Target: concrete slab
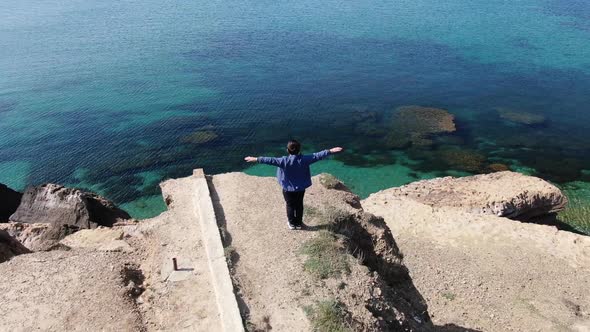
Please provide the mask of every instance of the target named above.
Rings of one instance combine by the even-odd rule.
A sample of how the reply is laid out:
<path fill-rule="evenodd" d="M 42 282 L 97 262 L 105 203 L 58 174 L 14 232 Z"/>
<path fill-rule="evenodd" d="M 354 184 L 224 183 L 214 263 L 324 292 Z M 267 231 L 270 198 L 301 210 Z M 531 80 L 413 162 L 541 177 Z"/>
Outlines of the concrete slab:
<path fill-rule="evenodd" d="M 243 324 L 236 298 L 233 290 L 233 286 L 225 257 L 224 250 L 210 194 L 208 185 L 203 169 L 195 169 L 192 176 L 196 179 L 196 184 L 195 209 L 199 217 L 203 238 L 203 243 L 207 252 L 209 266 L 218 306 L 224 331 L 233 332 L 240 332 L 244 331 Z"/>

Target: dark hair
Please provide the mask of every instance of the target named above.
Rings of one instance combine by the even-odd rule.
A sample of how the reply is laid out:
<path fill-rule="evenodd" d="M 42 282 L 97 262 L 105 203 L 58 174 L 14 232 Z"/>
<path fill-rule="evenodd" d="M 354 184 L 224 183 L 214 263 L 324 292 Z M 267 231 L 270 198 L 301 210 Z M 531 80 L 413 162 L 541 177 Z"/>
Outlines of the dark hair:
<path fill-rule="evenodd" d="M 296 140 L 293 139 L 288 142 L 287 147 L 288 153 L 291 155 L 296 155 L 300 153 L 301 148 L 301 144 Z"/>

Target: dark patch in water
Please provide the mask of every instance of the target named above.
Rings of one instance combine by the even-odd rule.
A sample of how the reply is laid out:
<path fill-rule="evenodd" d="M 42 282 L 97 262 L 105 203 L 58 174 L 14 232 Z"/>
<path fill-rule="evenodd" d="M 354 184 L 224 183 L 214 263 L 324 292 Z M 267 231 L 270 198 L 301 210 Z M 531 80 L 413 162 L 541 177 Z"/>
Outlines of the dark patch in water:
<path fill-rule="evenodd" d="M 518 38 L 514 38 L 510 41 L 510 45 L 514 47 L 519 48 L 525 50 L 530 50 L 534 51 L 535 50 L 539 50 L 540 48 L 532 44 L 527 38 L 523 37 L 516 37 Z"/>
<path fill-rule="evenodd" d="M 7 112 L 13 111 L 16 108 L 17 102 L 13 101 L 1 101 L 0 99 L 0 114 Z"/>

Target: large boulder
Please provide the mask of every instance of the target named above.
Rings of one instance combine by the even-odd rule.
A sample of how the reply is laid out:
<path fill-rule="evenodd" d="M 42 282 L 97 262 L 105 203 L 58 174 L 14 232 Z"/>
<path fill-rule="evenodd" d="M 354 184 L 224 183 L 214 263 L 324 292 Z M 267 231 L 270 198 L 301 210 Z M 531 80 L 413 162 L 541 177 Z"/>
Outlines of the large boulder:
<path fill-rule="evenodd" d="M 3 230 L 0 230 L 0 263 L 6 261 L 12 257 L 17 255 L 27 253 L 31 252 L 19 242 L 15 239 L 7 232 Z"/>
<path fill-rule="evenodd" d="M 39 186 L 27 188 L 24 194 L 20 205 L 14 214 L 10 217 L 10 221 L 25 223 L 47 223 L 55 225 L 66 225 L 80 229 L 91 228 L 95 228 L 99 226 L 111 226 L 117 221 L 131 218 L 126 212 L 116 207 L 114 203 L 98 195 L 82 191 L 78 189 L 70 188 L 54 184 L 47 184 Z"/>
<path fill-rule="evenodd" d="M 22 193 L 13 190 L 5 185 L 0 183 L 0 222 L 8 222 L 9 218 L 17 209 L 21 201 Z"/>
<path fill-rule="evenodd" d="M 564 209 L 568 201 L 565 195 L 555 186 L 539 178 L 528 176 L 514 172 L 507 171 L 459 178 L 449 177 L 439 178 L 414 182 L 401 187 L 388 189 L 379 193 L 382 198 L 384 194 L 394 197 L 406 197 L 433 207 L 451 207 L 458 208 L 471 213 L 488 214 L 524 221 L 528 221 L 534 218 L 559 212 Z"/>

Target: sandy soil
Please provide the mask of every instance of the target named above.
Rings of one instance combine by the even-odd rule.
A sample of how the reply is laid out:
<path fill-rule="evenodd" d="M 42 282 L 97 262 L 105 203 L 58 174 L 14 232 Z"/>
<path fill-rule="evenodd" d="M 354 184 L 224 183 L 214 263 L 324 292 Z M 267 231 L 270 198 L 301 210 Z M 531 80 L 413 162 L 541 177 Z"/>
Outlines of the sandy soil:
<path fill-rule="evenodd" d="M 449 208 L 435 208 L 404 198 L 397 197 L 384 192 L 373 195 L 362 202 L 365 209 L 374 214 L 383 216 L 391 229 L 404 255 L 404 262 L 408 267 L 416 286 L 426 299 L 433 322 L 440 325 L 454 324 L 480 331 L 590 331 L 590 317 L 590 238 L 561 231 L 549 226 L 522 223 L 504 218 L 472 214 Z"/>
<path fill-rule="evenodd" d="M 18 256 L 0 265 L 0 306 L 2 313 L 0 324 L 0 331 L 142 331 L 141 314 L 128 294 L 121 275 L 126 263 L 133 262 L 133 257 L 126 254 L 77 250 L 75 251 L 59 251 L 32 253 Z"/>

